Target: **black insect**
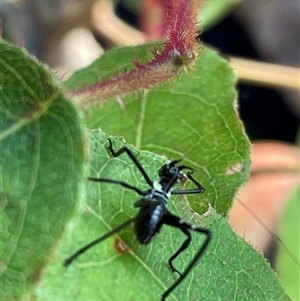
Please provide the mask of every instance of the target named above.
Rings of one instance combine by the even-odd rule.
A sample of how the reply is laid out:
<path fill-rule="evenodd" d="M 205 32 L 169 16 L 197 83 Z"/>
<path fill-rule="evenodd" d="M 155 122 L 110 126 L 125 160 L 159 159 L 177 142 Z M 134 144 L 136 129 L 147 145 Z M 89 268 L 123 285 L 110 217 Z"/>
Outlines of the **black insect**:
<path fill-rule="evenodd" d="M 121 148 L 116 152 L 113 148 L 111 140 L 109 138 L 109 149 L 115 158 L 125 153 L 130 157 L 139 170 L 150 187 L 148 190 L 142 190 L 123 181 L 104 178 L 96 178 L 90 177 L 89 181 L 110 183 L 120 185 L 137 193 L 143 197 L 135 202 L 134 206 L 141 208 L 136 216 L 131 218 L 112 230 L 81 248 L 63 262 L 65 267 L 69 266 L 76 258 L 97 244 L 116 233 L 133 222 L 136 236 L 138 240 L 141 244 L 147 244 L 157 235 L 164 224 L 180 229 L 187 237 L 178 250 L 169 258 L 168 263 L 171 270 L 178 273 L 179 277 L 163 294 L 161 300 L 164 301 L 169 294 L 181 283 L 198 261 L 206 249 L 211 239 L 212 234 L 210 230 L 189 224 L 177 216 L 168 211 L 167 206 L 170 195 L 174 195 L 195 194 L 204 192 L 202 185 L 192 177 L 192 168 L 182 165 L 177 165 L 181 160 L 174 160 L 167 164 L 165 164 L 158 170 L 159 180 L 152 181 L 132 151 L 126 147 Z M 182 273 L 181 273 L 173 266 L 173 262 L 189 245 L 191 241 L 191 235 L 190 231 L 195 231 L 203 234 L 207 237 L 195 256 Z M 187 177 L 198 187 L 194 189 L 178 190 L 172 189 L 175 184 L 186 179 Z M 182 173 L 183 169 L 189 170 L 186 175 Z"/>

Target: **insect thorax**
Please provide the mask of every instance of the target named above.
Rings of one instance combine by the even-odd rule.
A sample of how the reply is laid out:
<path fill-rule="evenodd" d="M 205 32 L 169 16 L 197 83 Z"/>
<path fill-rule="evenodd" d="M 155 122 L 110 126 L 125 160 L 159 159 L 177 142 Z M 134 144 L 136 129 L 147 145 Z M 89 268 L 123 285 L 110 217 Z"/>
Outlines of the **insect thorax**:
<path fill-rule="evenodd" d="M 146 198 L 153 199 L 154 202 L 160 200 L 161 200 L 161 204 L 163 204 L 166 206 L 170 197 L 171 193 L 170 191 L 165 191 L 159 181 L 160 180 L 157 180 L 153 182 L 153 187 L 149 192 L 149 193 Z"/>

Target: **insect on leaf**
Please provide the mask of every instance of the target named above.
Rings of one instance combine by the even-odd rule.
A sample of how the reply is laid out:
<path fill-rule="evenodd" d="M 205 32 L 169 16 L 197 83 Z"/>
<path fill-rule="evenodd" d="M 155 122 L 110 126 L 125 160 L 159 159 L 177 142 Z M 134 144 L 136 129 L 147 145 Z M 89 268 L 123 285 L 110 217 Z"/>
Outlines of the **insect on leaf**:
<path fill-rule="evenodd" d="M 177 279 L 178 275 L 172 273 L 168 267 L 167 260 L 179 247 L 186 237 L 178 229 L 165 226 L 149 246 L 140 245 L 133 234 L 133 227 L 129 226 L 117 236 L 110 237 L 83 255 L 64 271 L 60 265 L 51 266 L 38 291 L 39 299 L 86 300 L 159 300 L 163 292 Z M 213 233 L 213 239 L 205 254 L 191 273 L 166 300 L 198 300 L 202 298 L 208 300 L 288 300 L 266 260 L 243 240 L 235 235 L 227 221 L 212 209 L 208 217 L 201 217 L 191 212 L 185 198 L 179 197 L 170 199 L 169 211 L 179 216 L 184 216 L 186 220 L 197 225 L 211 229 Z M 88 186 L 88 198 L 81 211 L 75 226 L 59 252 L 57 259 L 60 263 L 78 248 L 109 231 L 137 213 L 137 209 L 133 207 L 133 202 L 140 198 L 134 193 L 116 185 L 90 182 Z M 101 131 L 93 130 L 90 137 L 90 147 L 93 157 L 90 174 L 94 177 L 102 177 L 123 180 L 141 188 L 146 188 L 144 180 L 130 159 L 125 154 L 113 159 L 107 148 L 108 144 L 107 137 Z M 166 162 L 166 158 L 130 147 L 152 179 L 157 179 L 157 169 Z M 204 236 L 194 232 L 191 246 L 174 261 L 175 267 L 182 271 L 203 243 Z M 122 238 L 128 249 L 121 254 L 114 244 Z M 114 148 L 118 149 L 123 146 L 122 140 L 113 140 Z"/>

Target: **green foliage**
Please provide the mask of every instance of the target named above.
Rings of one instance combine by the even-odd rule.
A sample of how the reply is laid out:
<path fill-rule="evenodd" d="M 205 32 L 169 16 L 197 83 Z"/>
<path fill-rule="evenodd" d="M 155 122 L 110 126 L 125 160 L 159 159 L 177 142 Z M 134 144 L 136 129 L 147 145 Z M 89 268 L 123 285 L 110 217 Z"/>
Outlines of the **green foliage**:
<path fill-rule="evenodd" d="M 75 109 L 64 97 L 51 73 L 35 60 L 27 55 L 24 51 L 0 40 L 0 112 L 1 116 L 0 151 L 1 162 L 0 167 L 0 195 L 1 247 L 0 251 L 1 261 L 0 295 L 4 301 L 19 300 L 41 280 L 43 268 L 48 265 L 66 224 L 74 213 L 79 201 L 83 199 L 85 192 L 83 184 L 85 175 L 85 156 L 86 146 L 84 142 L 82 127 Z"/>
<path fill-rule="evenodd" d="M 114 246 L 116 237 L 111 237 L 81 257 L 64 272 L 60 263 L 79 247 L 110 230 L 135 214 L 136 210 L 133 206 L 133 201 L 138 199 L 135 193 L 113 185 L 90 182 L 88 186 L 88 196 L 74 228 L 59 253 L 55 264 L 51 266 L 38 291 L 37 300 L 113 300 L 117 301 L 130 300 L 159 300 L 161 294 L 178 276 L 171 273 L 167 265 L 167 260 L 179 247 L 185 237 L 180 231 L 166 226 L 149 246 L 138 245 L 131 226 L 119 235 L 129 248 L 128 252 L 119 254 Z M 212 209 L 209 215 L 203 218 L 198 215 L 192 214 L 186 199 L 177 197 L 170 201 L 169 210 L 174 213 L 197 225 L 210 228 L 214 234 L 213 239 L 205 256 L 184 283 L 167 300 L 198 300 L 203 296 L 208 300 L 245 300 L 272 300 L 277 298 L 281 300 L 287 300 L 268 264 L 263 257 L 250 247 L 242 238 L 238 238 L 224 219 Z M 90 137 L 90 148 L 93 158 L 91 165 L 90 176 L 121 179 L 139 187 L 147 187 L 141 175 L 127 156 L 123 155 L 115 159 L 107 151 L 107 138 L 101 131 L 93 130 Z M 159 168 L 167 159 L 146 151 L 141 151 L 131 147 L 151 177 L 155 178 Z M 199 234 L 193 234 L 192 246 L 175 261 L 175 265 L 179 270 L 183 270 L 201 245 L 205 238 Z M 114 146 L 117 150 L 122 146 L 121 139 L 114 140 Z"/>
<path fill-rule="evenodd" d="M 281 222 L 279 228 L 279 237 L 284 241 L 287 248 L 289 252 L 287 253 L 287 249 L 281 245 L 279 245 L 279 250 L 277 260 L 277 264 L 276 269 L 281 283 L 285 289 L 291 300 L 295 301 L 300 300 L 300 289 L 299 285 L 300 281 L 299 267 L 300 245 L 300 226 L 299 222 L 300 218 L 299 213 L 300 215 L 299 204 L 300 188 L 298 185 L 293 191 L 290 197 L 287 205 L 284 211 Z M 293 257 L 288 253 L 294 254 L 297 258 L 293 261 Z M 295 260 L 299 263 L 295 264 Z"/>
<path fill-rule="evenodd" d="M 249 173 L 249 143 L 247 138 L 243 133 L 241 123 L 233 106 L 236 95 L 234 88 L 235 78 L 227 62 L 211 50 L 207 49 L 201 53 L 196 64 L 188 74 L 183 74 L 176 80 L 161 86 L 143 94 L 133 94 L 122 98 L 125 109 L 120 106 L 116 100 L 112 99 L 103 105 L 89 109 L 86 113 L 86 119 L 89 128 L 102 128 L 105 132 L 116 135 L 122 133 L 127 141 L 138 147 L 166 155 L 170 158 L 183 158 L 196 170 L 206 190 L 205 197 L 199 203 L 199 198 L 189 197 L 190 204 L 195 211 L 201 213 L 205 212 L 209 203 L 221 214 L 226 215 L 232 203 L 233 198 L 238 187 L 247 180 Z M 112 73 L 117 71 L 127 51 L 129 58 L 141 52 L 141 56 L 145 61 L 145 51 L 140 46 L 136 48 L 124 48 L 112 50 L 112 59 L 109 52 L 90 65 L 92 75 L 96 69 L 101 70 L 101 64 L 105 61 L 104 74 L 108 69 Z M 87 82 L 88 68 L 85 68 L 85 72 L 75 74 L 70 80 L 73 84 L 80 81 Z"/>
<path fill-rule="evenodd" d="M 167 260 L 184 239 L 180 231 L 165 227 L 150 246 L 141 246 L 135 240 L 131 227 L 121 232 L 120 237 L 130 249 L 124 253 L 118 253 L 114 245 L 116 236 L 110 238 L 85 254 L 66 270 L 62 266 L 63 260 L 78 248 L 111 229 L 136 213 L 132 203 L 138 198 L 135 194 L 115 185 L 87 183 L 87 198 L 84 183 L 87 175 L 121 179 L 145 189 L 143 179 L 126 155 L 113 159 L 107 150 L 107 136 L 98 127 L 113 136 L 123 134 L 126 140 L 137 147 L 130 146 L 152 178 L 157 178 L 157 169 L 168 159 L 149 151 L 164 154 L 169 158 L 184 158 L 184 164 L 194 167 L 196 177 L 207 189 L 205 193 L 194 198 L 175 198 L 170 201 L 170 211 L 198 225 L 212 229 L 214 238 L 205 255 L 187 278 L 167 300 L 288 300 L 265 259 L 243 240 L 234 234 L 224 217 L 230 207 L 235 192 L 247 179 L 249 172 L 249 144 L 233 106 L 236 95 L 233 86 L 235 80 L 227 62 L 208 49 L 203 52 L 194 69 L 174 82 L 162 85 L 146 93 L 133 94 L 123 98 L 124 109 L 113 99 L 98 107 L 85 112 L 85 122 L 90 129 L 88 138 L 82 133 L 87 131 L 71 103 L 66 100 L 51 73 L 21 50 L 2 41 L 1 45 L 0 63 L 3 71 L 0 78 L 1 112 L 1 224 L 3 234 L 1 238 L 1 262 L 2 266 L 1 287 L 5 301 L 26 299 L 43 300 L 150 300 L 158 300 L 161 294 L 178 276 L 171 273 L 166 264 Z M 68 82 L 68 88 L 75 89 L 76 83 L 88 81 L 92 83 L 99 75 L 94 73 L 97 68 L 101 78 L 106 77 L 105 72 L 113 72 L 128 64 L 128 51 L 138 56 L 141 51 L 146 54 L 149 46 L 117 49 L 101 57 L 107 64 L 103 74 L 98 60 L 82 73 L 78 72 Z M 203 236 L 195 234 L 190 248 L 176 260 L 175 265 L 182 271 L 204 240 Z M 113 138 L 116 149 L 123 145 L 122 140 Z M 197 215 L 208 209 L 208 203 L 212 206 L 204 217 Z M 86 152 L 90 153 L 90 160 L 86 160 Z M 69 230 L 62 236 L 65 225 Z"/>

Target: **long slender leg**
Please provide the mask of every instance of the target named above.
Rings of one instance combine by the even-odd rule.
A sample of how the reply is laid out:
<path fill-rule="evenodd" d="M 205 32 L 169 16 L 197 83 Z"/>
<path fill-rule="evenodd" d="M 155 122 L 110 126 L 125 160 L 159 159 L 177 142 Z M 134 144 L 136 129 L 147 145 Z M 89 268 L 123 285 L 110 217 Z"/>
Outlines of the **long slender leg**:
<path fill-rule="evenodd" d="M 99 182 L 111 183 L 112 184 L 121 185 L 121 186 L 131 190 L 133 190 L 140 195 L 144 196 L 145 195 L 149 193 L 147 191 L 143 191 L 136 187 L 123 181 L 119 180 L 110 179 L 104 178 L 100 178 L 88 177 L 88 178 L 90 181 Z"/>
<path fill-rule="evenodd" d="M 179 228 L 187 237 L 187 238 L 183 243 L 179 249 L 169 258 L 168 262 L 170 269 L 171 267 L 172 272 L 176 272 L 180 275 L 182 274 L 173 266 L 173 262 L 177 257 L 180 254 L 188 247 L 191 241 L 191 235 L 189 231 L 187 229 Z"/>
<path fill-rule="evenodd" d="M 63 264 L 66 268 L 67 267 L 77 258 L 84 253 L 89 249 L 116 233 L 127 226 L 131 223 L 137 218 L 135 217 L 133 217 L 123 223 L 110 231 L 102 236 L 96 239 L 79 249 L 65 260 Z"/>
<path fill-rule="evenodd" d="M 200 189 L 201 188 L 197 189 L 199 188 L 195 189 L 191 189 L 181 190 L 172 190 L 171 193 L 173 195 L 182 195 L 195 194 L 202 193 L 206 190 L 204 188 Z"/>
<path fill-rule="evenodd" d="M 153 181 L 151 180 L 146 172 L 134 154 L 130 149 L 125 146 L 126 147 L 123 147 L 116 152 L 113 148 L 112 142 L 111 139 L 108 139 L 109 143 L 109 147 L 108 147 L 114 157 L 118 157 L 119 156 L 123 153 L 125 152 L 131 159 L 139 170 L 143 176 L 146 182 L 152 187 L 153 185 Z"/>
<path fill-rule="evenodd" d="M 163 220 L 163 224 L 166 224 L 182 230 L 188 237 L 182 245 L 178 250 L 169 260 L 169 264 L 172 270 L 178 272 L 173 266 L 172 262 L 181 252 L 187 248 L 191 241 L 190 236 L 186 234 L 186 232 L 193 231 L 204 234 L 206 236 L 205 240 L 200 248 L 192 260 L 188 265 L 183 272 L 179 277 L 163 294 L 161 300 L 164 301 L 169 294 L 182 282 L 192 269 L 197 263 L 205 251 L 210 241 L 212 236 L 212 232 L 208 229 L 203 228 L 194 226 L 187 223 L 178 217 L 168 212 L 166 216 L 165 216 Z"/>
<path fill-rule="evenodd" d="M 203 193 L 205 190 L 203 186 L 192 176 L 192 172 L 188 171 L 187 174 L 187 178 L 191 180 L 198 188 L 194 189 L 178 190 L 173 190 L 172 189 L 171 194 L 175 195 L 190 194 L 194 194 Z"/>

